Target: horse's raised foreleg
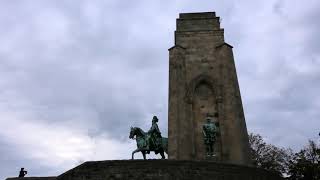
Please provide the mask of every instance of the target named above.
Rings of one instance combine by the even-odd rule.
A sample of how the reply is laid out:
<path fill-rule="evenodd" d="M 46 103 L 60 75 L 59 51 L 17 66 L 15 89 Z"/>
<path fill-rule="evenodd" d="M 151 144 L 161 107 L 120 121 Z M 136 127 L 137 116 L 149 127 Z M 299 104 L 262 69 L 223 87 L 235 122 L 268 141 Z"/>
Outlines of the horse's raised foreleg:
<path fill-rule="evenodd" d="M 140 149 L 137 149 L 133 151 L 132 154 L 132 161 L 134 159 L 134 155 L 135 153 L 140 151 Z"/>

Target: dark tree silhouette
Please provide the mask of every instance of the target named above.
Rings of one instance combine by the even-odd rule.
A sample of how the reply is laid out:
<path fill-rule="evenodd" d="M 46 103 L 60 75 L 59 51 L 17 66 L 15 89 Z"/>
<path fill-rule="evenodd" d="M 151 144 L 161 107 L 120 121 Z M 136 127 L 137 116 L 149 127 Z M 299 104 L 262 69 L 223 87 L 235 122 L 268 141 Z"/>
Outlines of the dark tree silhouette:
<path fill-rule="evenodd" d="M 250 152 L 252 159 L 253 164 L 257 167 L 272 171 L 277 173 L 281 175 L 287 179 L 294 180 L 320 180 L 320 146 L 314 141 L 310 140 L 306 146 L 296 153 L 295 153 L 290 149 L 286 149 L 277 147 L 271 144 L 267 144 L 259 134 L 250 133 L 249 138 L 250 148 Z"/>
<path fill-rule="evenodd" d="M 252 160 L 253 164 L 257 167 L 272 171 L 282 176 L 286 176 L 286 175 L 288 171 L 289 163 L 292 157 L 292 150 L 290 149 L 279 148 L 271 144 L 267 144 L 259 134 L 254 134 L 250 133 L 249 137 L 250 149 L 250 153 Z"/>
<path fill-rule="evenodd" d="M 320 146 L 318 145 L 313 141 L 309 140 L 309 141 L 308 145 L 297 153 L 294 154 L 294 156 L 290 162 L 289 171 L 290 179 L 295 180 L 320 180 Z"/>

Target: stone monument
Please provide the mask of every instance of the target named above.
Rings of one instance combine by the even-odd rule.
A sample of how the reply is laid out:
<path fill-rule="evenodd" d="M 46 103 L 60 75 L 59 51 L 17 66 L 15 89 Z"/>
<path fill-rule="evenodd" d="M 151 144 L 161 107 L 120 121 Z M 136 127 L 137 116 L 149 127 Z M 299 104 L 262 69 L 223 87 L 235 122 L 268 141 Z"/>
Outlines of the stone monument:
<path fill-rule="evenodd" d="M 169 159 L 182 160 L 203 160 L 207 158 L 206 153 L 206 149 L 203 138 L 202 126 L 205 122 L 207 114 L 219 114 L 217 119 L 220 131 L 220 135 L 216 137 L 216 141 L 214 145 L 214 149 L 216 156 L 215 161 L 222 162 L 247 165 L 250 164 L 248 136 L 246 126 L 233 54 L 232 47 L 224 41 L 224 30 L 220 26 L 220 18 L 216 16 L 214 12 L 208 12 L 204 13 L 181 13 L 176 22 L 175 41 L 175 45 L 169 49 L 169 102 L 168 125 L 168 143 Z"/>
<path fill-rule="evenodd" d="M 138 128 L 132 126 L 129 137 L 137 140 L 137 148 L 132 154 L 139 151 L 144 154 L 153 151 L 158 152 L 159 148 L 166 152 L 167 146 L 169 159 L 165 160 L 124 160 L 88 161 L 57 176 L 51 177 L 24 177 L 25 180 L 111 180 L 117 179 L 122 180 L 172 180 L 245 180 L 249 179 L 260 180 L 282 180 L 277 174 L 261 169 L 250 166 L 248 138 L 233 55 L 231 46 L 224 42 L 223 30 L 220 26 L 219 17 L 216 17 L 214 11 L 204 13 L 182 13 L 177 20 L 177 29 L 175 33 L 175 46 L 169 49 L 169 135 L 168 139 L 162 136 L 156 124 L 157 118 L 153 117 L 152 126 L 147 133 Z M 9 178 L 6 180 L 17 180 L 21 178 Z"/>

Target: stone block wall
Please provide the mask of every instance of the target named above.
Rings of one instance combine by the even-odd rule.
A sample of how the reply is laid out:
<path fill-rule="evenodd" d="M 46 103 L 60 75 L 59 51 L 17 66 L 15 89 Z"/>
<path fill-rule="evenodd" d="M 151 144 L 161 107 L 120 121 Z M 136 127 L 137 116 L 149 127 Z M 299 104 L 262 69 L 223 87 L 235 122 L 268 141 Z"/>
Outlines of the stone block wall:
<path fill-rule="evenodd" d="M 281 178 L 275 174 L 264 170 L 245 166 L 218 163 L 207 161 L 186 161 L 164 160 L 124 160 L 120 161 L 103 161 L 87 162 L 57 177 L 57 180 L 134 180 L 206 180 L 280 180 Z"/>

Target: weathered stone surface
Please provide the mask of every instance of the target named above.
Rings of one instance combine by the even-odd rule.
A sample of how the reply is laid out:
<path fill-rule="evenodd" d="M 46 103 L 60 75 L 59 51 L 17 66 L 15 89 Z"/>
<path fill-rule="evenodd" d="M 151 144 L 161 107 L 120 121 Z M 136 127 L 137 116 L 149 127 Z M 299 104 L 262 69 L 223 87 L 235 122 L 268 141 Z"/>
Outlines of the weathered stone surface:
<path fill-rule="evenodd" d="M 277 180 L 283 179 L 270 172 L 260 169 L 244 166 L 212 162 L 208 161 L 188 161 L 166 160 L 123 160 L 119 161 L 98 161 L 86 162 L 79 166 L 57 177 L 58 180 L 113 180 L 117 179 L 126 180 L 193 180 L 195 179 L 200 180 L 249 180 L 249 179 L 256 180 Z"/>
<path fill-rule="evenodd" d="M 169 142 L 168 146 L 169 150 L 169 159 L 186 160 L 201 160 L 206 159 L 205 146 L 203 140 L 202 125 L 207 114 L 219 113 L 218 122 L 219 120 L 221 134 L 217 139 L 215 146 L 217 156 L 215 159 L 221 162 L 227 162 L 246 165 L 250 164 L 248 137 L 241 99 L 234 60 L 231 46 L 224 42 L 224 30 L 220 28 L 219 18 L 212 12 L 204 13 L 182 13 L 177 20 L 177 28 L 175 32 L 175 45 L 169 49 L 169 103 L 168 124 Z"/>
<path fill-rule="evenodd" d="M 8 178 L 5 180 L 56 180 L 56 177 L 52 176 L 50 177 L 25 177 L 21 178 L 17 177 L 13 178 Z"/>

